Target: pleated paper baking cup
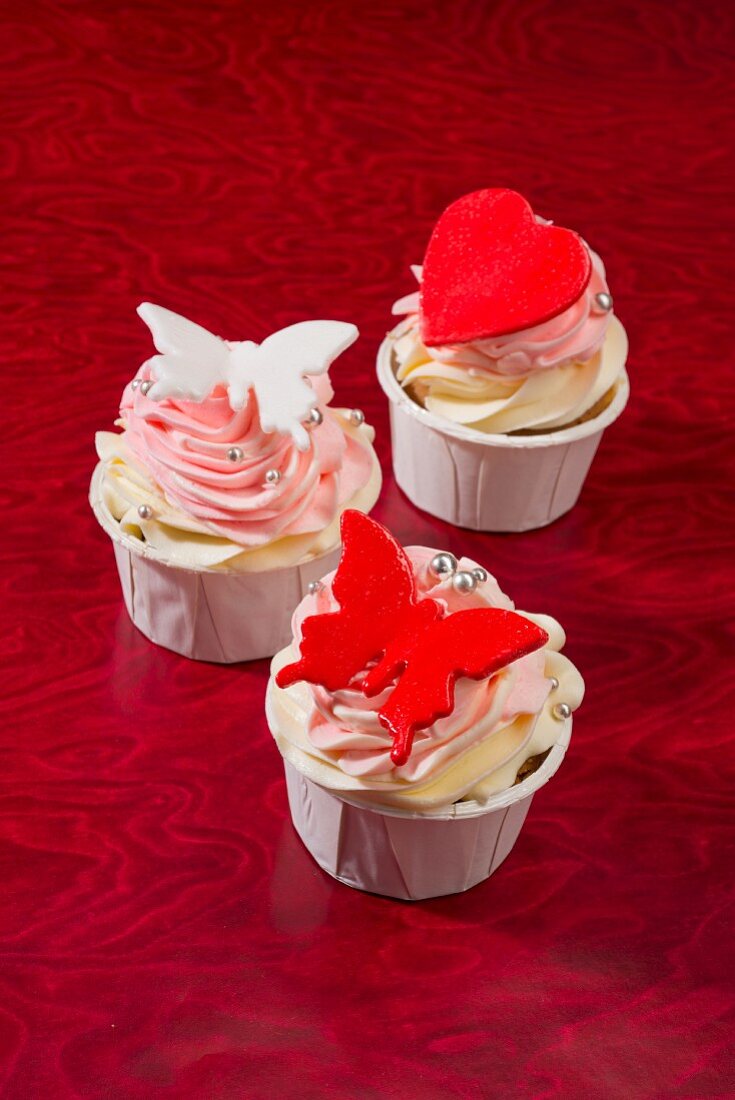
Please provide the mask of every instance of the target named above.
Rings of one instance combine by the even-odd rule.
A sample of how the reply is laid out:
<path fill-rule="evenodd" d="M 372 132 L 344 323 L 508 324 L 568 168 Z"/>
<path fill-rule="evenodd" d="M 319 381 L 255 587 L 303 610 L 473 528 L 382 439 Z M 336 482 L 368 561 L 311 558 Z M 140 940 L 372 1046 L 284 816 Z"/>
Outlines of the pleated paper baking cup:
<path fill-rule="evenodd" d="M 613 400 L 596 418 L 549 433 L 525 436 L 483 433 L 433 415 L 410 398 L 396 378 L 393 334 L 388 335 L 379 349 L 377 364 L 378 379 L 389 400 L 394 475 L 400 488 L 417 507 L 453 525 L 481 531 L 516 532 L 543 527 L 573 508 L 605 429 L 621 414 L 629 397 L 629 380 L 624 370 L 616 383 Z"/>
<path fill-rule="evenodd" d="M 291 619 L 294 609 L 306 594 L 309 584 L 336 568 L 342 550 L 339 546 L 305 563 L 268 571 L 250 572 L 187 569 L 170 563 L 148 545 L 123 533 L 104 505 L 101 494 L 102 470 L 98 467 L 93 477 L 90 490 L 90 502 L 98 521 L 112 541 L 125 604 L 132 622 L 152 642 L 192 659 L 220 663 L 232 663 L 271 657 L 292 640 Z"/>
<path fill-rule="evenodd" d="M 319 786 L 284 759 L 288 797 L 294 828 L 317 863 L 334 878 L 352 887 L 403 900 L 420 900 L 467 891 L 493 874 L 511 852 L 525 820 L 535 792 L 553 776 L 563 759 L 570 740 L 572 719 L 565 721 L 560 737 L 540 767 L 520 783 L 494 796 L 484 805 L 472 801 L 456 803 L 439 812 L 413 813 L 386 807 L 370 806 Z"/>

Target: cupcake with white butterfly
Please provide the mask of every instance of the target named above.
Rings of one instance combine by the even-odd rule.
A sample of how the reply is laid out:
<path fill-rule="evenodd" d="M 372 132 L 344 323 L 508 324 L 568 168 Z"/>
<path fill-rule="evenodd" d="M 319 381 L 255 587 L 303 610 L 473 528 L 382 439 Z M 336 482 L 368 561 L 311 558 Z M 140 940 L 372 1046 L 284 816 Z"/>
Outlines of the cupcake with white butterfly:
<path fill-rule="evenodd" d="M 95 439 L 99 461 L 91 481 L 90 500 L 99 522 L 112 539 L 126 605 L 134 623 L 152 641 L 192 658 L 229 663 L 273 655 L 288 639 L 291 613 L 311 585 L 339 560 L 339 519 L 346 507 L 368 512 L 380 494 L 381 472 L 372 444 L 374 434 L 360 410 L 333 407 L 328 368 L 358 337 L 355 325 L 333 321 L 305 321 L 276 332 L 261 343 L 224 341 L 196 324 L 161 307 L 145 303 L 137 310 L 151 331 L 158 354 L 146 361 L 122 393 L 117 432 L 100 432 Z"/>

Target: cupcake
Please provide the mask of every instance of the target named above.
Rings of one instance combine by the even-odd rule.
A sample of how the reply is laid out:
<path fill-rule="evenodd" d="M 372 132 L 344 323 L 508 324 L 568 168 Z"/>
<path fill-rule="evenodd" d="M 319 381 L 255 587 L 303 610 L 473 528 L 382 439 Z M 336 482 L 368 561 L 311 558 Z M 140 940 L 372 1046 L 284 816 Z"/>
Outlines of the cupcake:
<path fill-rule="evenodd" d="M 616 316 L 602 261 L 578 235 L 535 216 L 523 196 L 502 188 L 471 193 L 450 205 L 435 225 L 422 266 L 412 268 L 421 288 L 394 304 L 393 313 L 405 317 L 384 340 L 378 355 L 378 378 L 390 402 L 394 472 L 399 485 L 416 506 L 453 524 L 479 530 L 519 531 L 547 525 L 574 506 L 605 428 L 619 416 L 630 392 L 626 373 L 627 337 Z"/>
<path fill-rule="evenodd" d="M 464 891 L 488 877 L 512 850 L 536 790 L 548 781 L 560 765 L 570 739 L 573 712 L 582 700 L 585 685 L 575 667 L 561 653 L 566 635 L 552 617 L 518 612 L 487 570 L 471 560 L 425 547 L 402 548 L 384 527 L 359 512 L 346 511 L 342 518 L 343 551 L 337 571 L 326 576 L 294 611 L 292 644 L 274 657 L 266 699 L 267 721 L 284 761 L 289 802 L 295 828 L 319 865 L 340 881 L 365 890 L 404 899 L 418 899 Z"/>
<path fill-rule="evenodd" d="M 276 332 L 259 345 L 250 341 L 228 343 L 164 308 L 145 303 L 137 310 L 151 330 L 158 354 L 149 359 L 123 391 L 117 433 L 100 432 L 95 439 L 99 461 L 92 478 L 90 501 L 99 522 L 112 539 L 126 605 L 133 622 L 150 640 L 189 657 L 228 663 L 273 655 L 289 639 L 291 613 L 313 583 L 339 559 L 339 519 L 346 508 L 369 511 L 379 495 L 382 474 L 372 445 L 374 434 L 359 410 L 334 408 L 327 367 L 358 337 L 356 326 L 334 321 L 307 321 Z"/>

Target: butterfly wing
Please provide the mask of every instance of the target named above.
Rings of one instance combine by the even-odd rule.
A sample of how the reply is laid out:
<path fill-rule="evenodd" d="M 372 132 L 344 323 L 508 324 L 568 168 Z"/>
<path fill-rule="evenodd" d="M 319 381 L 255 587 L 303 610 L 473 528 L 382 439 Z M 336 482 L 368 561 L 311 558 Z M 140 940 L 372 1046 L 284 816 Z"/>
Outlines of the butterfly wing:
<path fill-rule="evenodd" d="M 397 685 L 379 712 L 380 723 L 390 732 L 393 739 L 391 758 L 396 766 L 405 764 L 410 754 L 414 733 L 451 713 L 454 703 L 454 684 L 462 676 L 477 680 L 485 679 L 500 669 L 546 644 L 549 636 L 539 626 L 515 612 L 494 608 L 476 608 L 457 612 L 430 625 L 415 641 L 405 660 L 405 669 Z"/>
<path fill-rule="evenodd" d="M 257 397 L 261 425 L 266 432 L 291 433 L 299 449 L 308 450 L 309 438 L 302 422 L 316 403 L 314 391 L 304 380 L 304 376 L 322 374 L 341 353 L 354 342 L 359 333 L 355 325 L 332 321 L 307 321 L 290 326 L 268 337 L 249 355 L 238 361 L 237 377 L 232 379 L 230 392 L 233 405 L 252 385 Z"/>
<path fill-rule="evenodd" d="M 411 630 L 412 624 L 418 629 L 441 609 L 433 600 L 416 601 L 413 571 L 403 549 L 387 530 L 369 517 L 355 510 L 346 510 L 341 519 L 342 554 L 331 590 L 341 607 L 338 611 L 309 617 L 303 621 L 300 660 L 279 670 L 276 680 L 281 688 L 302 680 L 322 685 L 332 692 L 346 687 L 371 661 L 381 656 L 395 636 Z"/>
<path fill-rule="evenodd" d="M 139 306 L 137 312 L 150 329 L 156 349 L 160 354 L 147 361 L 156 380 L 147 395 L 155 401 L 168 397 L 176 397 L 199 401 L 204 400 L 218 383 L 224 382 L 229 350 L 225 342 L 202 327 L 162 307 L 146 302 Z"/>

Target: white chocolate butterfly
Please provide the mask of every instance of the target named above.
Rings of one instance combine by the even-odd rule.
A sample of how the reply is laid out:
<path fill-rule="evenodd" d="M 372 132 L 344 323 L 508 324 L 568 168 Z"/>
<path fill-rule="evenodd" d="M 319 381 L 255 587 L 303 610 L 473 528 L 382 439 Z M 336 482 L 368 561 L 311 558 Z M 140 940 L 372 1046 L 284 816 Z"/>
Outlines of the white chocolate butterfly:
<path fill-rule="evenodd" d="M 198 325 L 164 308 L 145 302 L 136 311 L 150 329 L 158 354 L 147 361 L 155 381 L 146 396 L 157 401 L 169 397 L 182 398 L 199 402 L 204 401 L 218 384 L 226 385 L 231 407 L 236 410 L 243 408 L 250 388 L 255 391 L 261 425 L 265 432 L 290 433 L 300 451 L 308 449 L 309 438 L 303 422 L 317 402 L 316 394 L 302 376 L 323 374 L 339 355 L 356 340 L 359 330 L 352 324 L 334 321 L 306 321 L 289 326 L 269 336 L 260 344 L 251 341 L 227 342 Z"/>

